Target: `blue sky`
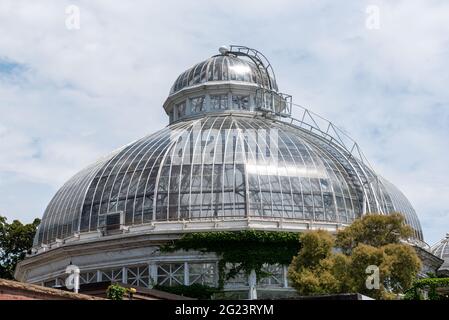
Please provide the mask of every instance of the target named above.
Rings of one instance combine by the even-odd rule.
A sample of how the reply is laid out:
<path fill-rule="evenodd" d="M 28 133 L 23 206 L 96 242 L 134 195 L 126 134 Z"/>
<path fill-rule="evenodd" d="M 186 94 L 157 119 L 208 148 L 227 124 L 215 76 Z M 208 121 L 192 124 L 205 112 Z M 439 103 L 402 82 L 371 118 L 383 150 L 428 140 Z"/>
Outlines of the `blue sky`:
<path fill-rule="evenodd" d="M 413 204 L 421 220 L 426 241 L 432 244 L 449 232 L 449 92 L 447 88 L 449 81 L 449 2 L 433 0 L 361 1 L 108 1 L 38 1 L 2 0 L 0 7 L 0 214 L 27 221 L 40 216 L 56 190 L 73 174 L 99 157 L 122 145 L 165 126 L 168 120 L 162 109 L 162 104 L 178 74 L 192 65 L 216 53 L 219 46 L 225 44 L 240 44 L 260 49 L 273 64 L 281 91 L 292 94 L 295 102 L 305 106 L 331 120 L 349 132 L 359 143 L 375 169 L 401 189 Z M 80 9 L 80 29 L 70 30 L 66 28 L 66 7 L 74 4 Z M 371 29 L 366 26 L 368 6 L 379 8 L 379 29 Z"/>

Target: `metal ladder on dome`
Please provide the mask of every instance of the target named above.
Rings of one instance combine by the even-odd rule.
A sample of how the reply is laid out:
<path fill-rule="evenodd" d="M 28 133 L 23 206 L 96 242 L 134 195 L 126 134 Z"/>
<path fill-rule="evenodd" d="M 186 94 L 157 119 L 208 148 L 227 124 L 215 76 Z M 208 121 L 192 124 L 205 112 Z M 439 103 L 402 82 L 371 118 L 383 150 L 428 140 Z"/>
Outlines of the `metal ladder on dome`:
<path fill-rule="evenodd" d="M 376 172 L 356 141 L 345 131 L 337 126 L 333 123 L 325 118 L 301 105 L 292 102 L 292 106 L 297 110 L 301 110 L 300 119 L 291 115 L 289 118 L 278 117 L 275 121 L 286 123 L 310 132 L 322 138 L 330 144 L 335 144 L 344 150 L 349 154 L 348 161 L 352 158 L 362 163 L 358 171 L 361 176 L 365 177 L 365 181 L 360 181 L 364 190 L 363 213 L 367 212 L 366 206 L 369 200 L 366 195 L 370 193 L 367 189 L 371 188 L 376 191 L 373 199 L 379 211 L 384 214 L 383 205 L 386 201 L 380 186 L 380 179 Z M 370 176 L 365 173 L 366 168 L 369 169 Z"/>
<path fill-rule="evenodd" d="M 282 98 L 286 99 L 287 108 L 290 112 L 283 114 L 276 114 L 290 120 L 290 124 L 295 125 L 319 135 L 331 143 L 336 143 L 348 152 L 351 156 L 355 156 L 371 169 L 372 167 L 364 155 L 356 141 L 350 137 L 348 133 L 338 127 L 330 121 L 306 108 L 299 104 L 293 103 L 290 95 L 287 95 L 277 92 L 277 88 L 274 88 L 272 81 L 276 82 L 276 77 L 271 64 L 267 58 L 258 50 L 244 46 L 238 45 L 230 45 L 226 52 L 239 56 L 245 56 L 252 60 L 259 70 L 264 70 L 268 76 L 269 88 L 274 91 Z M 302 110 L 301 121 L 291 115 L 292 107 L 294 106 Z"/>
<path fill-rule="evenodd" d="M 366 181 L 360 181 L 364 190 L 364 197 L 370 193 L 365 189 L 372 187 L 374 182 L 376 186 L 375 202 L 380 211 L 383 211 L 381 203 L 386 203 L 383 194 L 380 189 L 380 182 L 378 176 L 356 141 L 346 132 L 327 119 L 313 112 L 299 104 L 293 103 L 292 96 L 277 92 L 278 88 L 275 88 L 272 82 L 276 83 L 276 79 L 274 71 L 270 62 L 260 51 L 245 46 L 237 45 L 230 45 L 228 52 L 237 56 L 243 56 L 247 57 L 257 66 L 258 70 L 264 70 L 269 82 L 268 85 L 269 90 L 264 88 L 260 88 L 262 99 L 262 105 L 265 106 L 266 100 L 266 93 L 271 94 L 271 106 L 260 110 L 274 114 L 273 120 L 283 122 L 313 133 L 321 137 L 330 144 L 336 144 L 349 154 L 348 162 L 352 157 L 361 162 L 362 166 L 366 166 L 373 176 L 369 179 L 367 174 L 361 174 L 366 177 Z M 292 111 L 293 107 L 302 110 L 301 120 L 292 116 Z M 279 113 L 274 106 L 275 98 L 281 100 L 284 104 Z M 364 198 L 363 203 L 364 207 L 369 200 Z M 382 199 L 377 199 L 378 195 Z"/>
<path fill-rule="evenodd" d="M 267 58 L 259 51 L 255 49 L 244 46 L 236 45 L 230 45 L 229 49 L 229 53 L 231 53 L 237 56 L 245 56 L 251 59 L 255 64 L 259 70 L 263 69 L 267 75 L 268 85 L 271 90 L 277 91 L 277 87 L 274 86 L 276 79 L 274 71 L 271 64 Z M 263 80 L 266 77 L 262 77 Z"/>

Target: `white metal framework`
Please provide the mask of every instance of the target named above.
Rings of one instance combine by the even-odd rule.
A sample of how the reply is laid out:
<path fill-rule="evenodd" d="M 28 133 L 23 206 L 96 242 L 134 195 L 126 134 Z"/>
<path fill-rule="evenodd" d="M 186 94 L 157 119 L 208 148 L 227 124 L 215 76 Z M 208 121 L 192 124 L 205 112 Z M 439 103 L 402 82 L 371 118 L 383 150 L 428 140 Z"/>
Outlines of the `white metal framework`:
<path fill-rule="evenodd" d="M 156 264 L 151 263 L 147 264 L 131 265 L 122 267 L 99 269 L 94 269 L 80 273 L 80 285 L 101 282 L 108 282 L 129 284 L 134 286 L 151 288 L 156 285 L 165 286 L 173 286 L 199 284 L 214 287 L 218 286 L 218 261 L 195 261 L 189 262 L 175 261 Z M 287 276 L 287 267 L 280 265 L 264 265 L 262 271 L 270 275 L 258 281 L 259 288 L 291 288 Z M 238 275 L 225 284 L 224 290 L 244 289 L 248 287 L 248 276 L 241 271 Z M 65 280 L 65 274 L 54 278 L 48 279 L 40 284 L 49 287 L 53 287 L 64 286 Z"/>
<path fill-rule="evenodd" d="M 35 239 L 35 246 L 48 244 L 84 233 L 113 228 L 123 230 L 123 226 L 133 226 L 165 221 L 186 221 L 249 218 L 328 222 L 345 225 L 366 212 L 386 213 L 397 211 L 405 214 L 407 223 L 413 227 L 417 239 L 422 240 L 421 227 L 415 212 L 405 196 L 390 183 L 375 173 L 356 142 L 345 132 L 326 119 L 299 105 L 292 103 L 291 96 L 279 93 L 273 69 L 267 59 L 256 50 L 240 46 L 231 46 L 229 50 L 198 64 L 181 74 L 174 83 L 164 107 L 170 116 L 171 125 L 166 128 L 123 147 L 78 173 L 59 190 L 48 206 Z M 302 108 L 301 120 L 290 117 L 292 107 Z"/>
<path fill-rule="evenodd" d="M 188 221 L 214 218 L 229 219 L 247 217 L 291 219 L 335 222 L 346 224 L 365 212 L 387 212 L 399 211 L 405 214 L 408 223 L 415 229 L 417 238 L 422 238 L 419 222 L 413 209 L 401 192 L 340 146 L 302 129 L 276 121 L 244 115 L 205 116 L 192 120 L 179 122 L 129 145 L 78 174 L 64 185 L 49 204 L 36 238 L 36 244 L 49 243 L 72 236 L 76 232 L 96 231 L 102 224 L 100 217 L 110 212 L 122 212 L 124 225 L 136 225 L 159 221 Z M 276 150 L 276 155 L 269 154 L 270 148 Z M 277 164 L 271 164 L 274 157 Z"/>
<path fill-rule="evenodd" d="M 443 264 L 439 267 L 439 272 L 442 272 L 446 274 L 449 274 L 449 233 L 447 233 L 445 238 L 440 241 L 433 246 L 432 246 L 431 250 L 434 255 L 444 260 Z"/>
<path fill-rule="evenodd" d="M 141 287 L 201 284 L 211 286 L 218 286 L 218 257 L 213 253 L 186 252 L 160 253 L 159 246 L 190 232 L 255 229 L 260 230 L 302 232 L 314 229 L 322 229 L 335 232 L 351 223 L 354 219 L 370 212 L 386 214 L 400 211 L 414 231 L 411 241 L 421 245 L 423 237 L 419 220 L 409 201 L 395 186 L 376 173 L 355 141 L 345 132 L 326 119 L 295 103 L 291 96 L 280 92 L 271 63 L 258 50 L 234 45 L 227 48 L 221 48 L 220 53 L 188 69 L 177 78 L 163 106 L 170 120 L 167 127 L 124 146 L 77 173 L 60 188 L 47 207 L 35 238 L 32 254 L 19 264 L 15 274 L 18 280 L 63 287 L 67 263 L 72 262 L 80 267 L 80 284 L 105 281 L 120 282 Z M 255 283 L 255 279 L 241 272 L 224 283 L 224 291 L 236 292 L 257 288 L 276 293 L 294 293 L 287 280 L 287 265 L 265 265 L 263 269 L 268 276 Z M 447 240 L 434 248 L 434 254 L 444 256 L 449 250 Z M 300 112 L 298 119 L 291 116 L 293 108 Z"/>

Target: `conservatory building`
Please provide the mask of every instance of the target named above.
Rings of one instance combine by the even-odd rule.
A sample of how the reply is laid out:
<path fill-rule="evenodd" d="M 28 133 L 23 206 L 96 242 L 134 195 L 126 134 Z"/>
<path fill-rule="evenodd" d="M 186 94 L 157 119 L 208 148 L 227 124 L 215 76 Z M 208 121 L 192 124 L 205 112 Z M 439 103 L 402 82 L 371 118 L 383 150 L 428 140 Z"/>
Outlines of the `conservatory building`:
<path fill-rule="evenodd" d="M 60 188 L 46 208 L 35 238 L 32 253 L 17 266 L 16 275 L 18 280 L 50 286 L 64 285 L 66 267 L 71 264 L 79 266 L 81 283 L 113 281 L 148 287 L 157 284 L 169 286 L 199 284 L 217 286 L 218 276 L 216 255 L 191 251 L 160 252 L 160 246 L 192 232 L 254 230 L 303 232 L 316 229 L 324 229 L 333 232 L 348 225 L 355 219 L 367 213 L 402 213 L 414 231 L 412 242 L 422 245 L 423 237 L 419 220 L 409 201 L 394 185 L 374 171 L 357 144 L 343 131 L 330 122 L 307 109 L 293 103 L 291 96 L 280 91 L 271 63 L 258 50 L 240 46 L 220 47 L 219 53 L 193 66 L 180 74 L 172 86 L 163 107 L 169 119 L 168 126 L 114 151 L 77 173 Z M 257 289 L 271 294 L 293 291 L 287 279 L 287 265 L 265 265 L 270 275 L 257 283 Z M 224 290 L 235 292 L 248 290 L 248 277 L 240 274 L 225 283 Z"/>
<path fill-rule="evenodd" d="M 431 249 L 433 254 L 439 258 L 443 260 L 443 262 L 438 269 L 437 272 L 438 275 L 444 277 L 449 277 L 449 233 L 447 233 L 445 238 L 441 239 L 438 243 L 434 244 Z"/>

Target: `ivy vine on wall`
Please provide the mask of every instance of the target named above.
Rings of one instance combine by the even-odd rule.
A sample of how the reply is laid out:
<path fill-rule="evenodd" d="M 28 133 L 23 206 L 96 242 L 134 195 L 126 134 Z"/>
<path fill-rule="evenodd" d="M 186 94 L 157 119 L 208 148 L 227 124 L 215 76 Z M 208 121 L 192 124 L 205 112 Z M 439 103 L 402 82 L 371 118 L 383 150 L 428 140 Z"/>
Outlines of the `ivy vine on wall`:
<path fill-rule="evenodd" d="M 273 231 L 243 230 L 245 231 L 228 231 L 206 232 L 189 233 L 169 244 L 161 247 L 161 252 L 172 252 L 178 250 L 194 250 L 205 253 L 210 252 L 216 253 L 219 257 L 219 287 L 222 288 L 225 280 L 228 280 L 234 277 L 242 270 L 247 276 L 252 270 L 255 270 L 258 280 L 270 275 L 262 270 L 264 264 L 274 264 L 289 265 L 293 257 L 298 253 L 300 246 L 298 233 Z M 227 269 L 227 265 L 232 267 Z"/>
<path fill-rule="evenodd" d="M 420 279 L 415 281 L 412 287 L 406 293 L 404 298 L 407 300 L 422 300 L 423 298 L 420 292 L 422 290 L 428 290 L 428 300 L 438 300 L 449 299 L 449 297 L 438 294 L 437 289 L 444 287 L 449 288 L 449 278 L 426 278 Z"/>

